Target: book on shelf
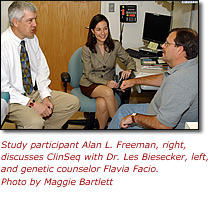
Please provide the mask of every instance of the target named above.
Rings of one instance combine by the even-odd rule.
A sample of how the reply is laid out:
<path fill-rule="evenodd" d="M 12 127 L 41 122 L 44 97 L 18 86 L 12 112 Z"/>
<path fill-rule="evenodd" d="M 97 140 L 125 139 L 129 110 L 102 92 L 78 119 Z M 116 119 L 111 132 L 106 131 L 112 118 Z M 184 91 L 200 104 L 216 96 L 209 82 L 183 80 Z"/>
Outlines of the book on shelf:
<path fill-rule="evenodd" d="M 163 69 L 168 67 L 168 64 L 164 61 L 163 61 L 161 57 L 142 57 L 140 60 L 142 68 L 143 69 Z"/>
<path fill-rule="evenodd" d="M 142 65 L 142 69 L 161 69 L 162 70 L 167 68 L 169 66 L 167 65 Z"/>

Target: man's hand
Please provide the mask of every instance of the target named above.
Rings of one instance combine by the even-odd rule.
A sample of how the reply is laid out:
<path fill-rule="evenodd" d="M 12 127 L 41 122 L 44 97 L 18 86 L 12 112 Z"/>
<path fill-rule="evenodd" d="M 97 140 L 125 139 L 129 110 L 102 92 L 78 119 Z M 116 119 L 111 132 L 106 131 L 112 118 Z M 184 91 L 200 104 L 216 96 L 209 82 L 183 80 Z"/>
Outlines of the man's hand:
<path fill-rule="evenodd" d="M 51 111 L 52 114 L 54 107 L 54 106 L 50 100 L 49 97 L 47 97 L 43 99 L 43 104 L 47 106 Z"/>
<path fill-rule="evenodd" d="M 134 79 L 129 79 L 131 80 L 124 80 L 121 85 L 120 88 L 124 93 L 125 91 L 125 89 L 128 88 L 132 87 L 134 85 L 133 80 Z"/>
<path fill-rule="evenodd" d="M 36 101 L 35 102 L 33 105 L 32 107 L 31 105 L 31 109 L 35 110 L 40 116 L 46 118 L 44 117 L 48 117 L 52 114 L 54 107 L 54 106 L 50 100 L 49 101 L 49 97 L 46 97 L 43 101 L 43 103 L 40 103 Z M 27 105 L 28 106 L 30 106 L 30 101 L 31 103 L 32 99 L 30 99 Z"/>
<path fill-rule="evenodd" d="M 172 129 L 175 127 L 169 127 L 163 124 L 158 120 L 156 115 L 152 116 L 140 114 L 137 114 L 135 118 L 135 123 L 138 125 L 142 126 L 143 128 L 150 129 Z M 121 119 L 121 121 L 120 126 L 125 129 L 129 127 L 133 122 L 131 115 L 129 115 Z"/>
<path fill-rule="evenodd" d="M 120 126 L 124 129 L 128 128 L 130 124 L 131 125 L 133 123 L 131 115 L 129 115 L 127 116 L 122 118 L 121 121 Z"/>
<path fill-rule="evenodd" d="M 32 105 L 32 109 L 36 111 L 41 117 L 49 117 L 51 115 L 52 111 L 51 109 L 50 109 L 45 105 L 42 103 L 36 102 L 35 102 L 33 107 Z"/>

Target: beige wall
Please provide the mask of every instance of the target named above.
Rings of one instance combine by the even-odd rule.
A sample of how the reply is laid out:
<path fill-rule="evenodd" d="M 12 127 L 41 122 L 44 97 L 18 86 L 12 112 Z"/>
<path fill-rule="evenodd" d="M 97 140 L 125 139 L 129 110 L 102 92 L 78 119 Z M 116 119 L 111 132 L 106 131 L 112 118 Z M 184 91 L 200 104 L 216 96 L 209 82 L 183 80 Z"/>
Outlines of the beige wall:
<path fill-rule="evenodd" d="M 1 1 L 1 34 L 6 28 L 7 30 L 8 24 L 8 9 L 9 5 L 14 1 Z"/>
<path fill-rule="evenodd" d="M 123 46 L 126 48 L 132 47 L 137 48 L 143 46 L 142 37 L 143 28 L 144 20 L 144 13 L 147 12 L 156 13 L 166 15 L 171 15 L 171 10 L 172 4 L 166 1 L 109 1 L 111 2 L 105 1 L 101 1 L 101 12 L 109 19 L 110 23 L 111 33 L 113 38 L 119 40 L 120 38 L 120 5 L 127 4 L 133 5 L 137 5 L 137 23 L 125 23 L 123 33 Z M 173 10 L 174 25 L 172 26 L 179 27 L 189 27 L 191 18 L 191 12 L 192 4 L 183 4 L 178 2 L 174 2 L 174 12 Z M 195 14 L 193 26 L 192 28 L 198 31 L 198 6 Z M 109 12 L 109 3 L 115 3 L 115 12 Z"/>

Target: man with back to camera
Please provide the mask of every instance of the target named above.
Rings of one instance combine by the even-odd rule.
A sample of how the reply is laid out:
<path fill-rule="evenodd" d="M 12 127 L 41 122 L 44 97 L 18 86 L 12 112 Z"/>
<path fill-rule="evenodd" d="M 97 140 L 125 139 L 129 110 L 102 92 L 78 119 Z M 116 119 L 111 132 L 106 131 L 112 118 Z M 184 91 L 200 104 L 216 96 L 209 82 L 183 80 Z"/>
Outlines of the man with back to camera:
<path fill-rule="evenodd" d="M 184 129 L 185 125 L 185 122 L 193 122 L 198 120 L 198 64 L 197 60 L 198 50 L 198 33 L 189 28 L 174 28 L 170 33 L 166 41 L 162 46 L 163 50 L 163 54 L 162 59 L 167 62 L 170 68 L 168 71 L 163 74 L 149 76 L 127 80 L 123 81 L 121 87 L 122 91 L 129 87 L 136 85 L 134 84 L 142 85 L 161 86 L 150 103 L 151 104 L 127 104 L 121 106 L 114 116 L 108 128 L 109 129 L 121 129 L 119 128 L 128 129 Z"/>
<path fill-rule="evenodd" d="M 60 129 L 65 123 L 79 108 L 79 101 L 77 97 L 60 91 L 53 91 L 48 87 L 50 83 L 49 74 L 49 68 L 45 57 L 39 45 L 38 39 L 35 33 L 36 27 L 37 9 L 35 5 L 30 2 L 22 1 L 15 1 L 8 7 L 8 14 L 10 26 L 1 36 L 1 92 L 9 92 L 10 96 L 10 100 L 8 118 L 11 121 L 15 122 L 18 129 Z"/>

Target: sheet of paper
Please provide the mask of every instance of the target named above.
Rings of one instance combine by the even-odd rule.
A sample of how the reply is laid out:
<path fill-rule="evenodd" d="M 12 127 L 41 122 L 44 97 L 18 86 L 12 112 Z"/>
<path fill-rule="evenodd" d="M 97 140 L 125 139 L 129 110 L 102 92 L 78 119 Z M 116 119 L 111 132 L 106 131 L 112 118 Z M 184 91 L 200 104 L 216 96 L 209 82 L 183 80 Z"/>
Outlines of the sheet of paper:
<path fill-rule="evenodd" d="M 150 42 L 148 46 L 149 49 L 156 50 L 158 46 L 158 43 Z"/>
<path fill-rule="evenodd" d="M 143 68 L 141 69 L 150 69 L 163 70 L 163 67 L 150 65 L 146 65 L 141 67 Z"/>
<path fill-rule="evenodd" d="M 152 75 L 161 74 L 159 73 L 152 73 L 140 72 L 136 77 L 136 78 L 148 76 Z"/>

